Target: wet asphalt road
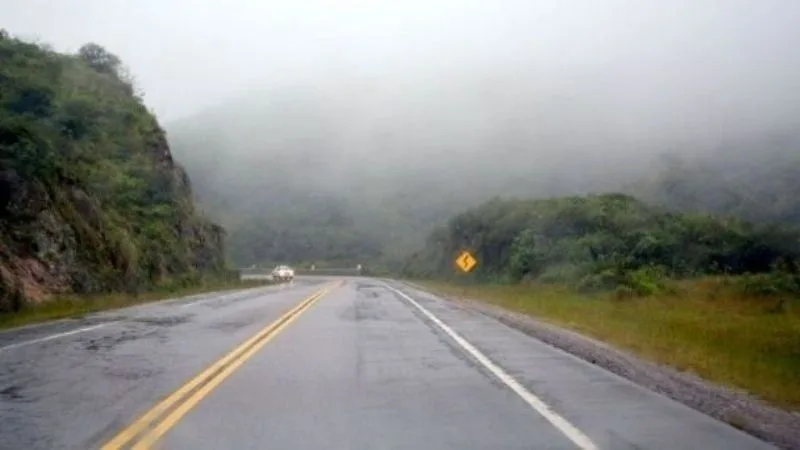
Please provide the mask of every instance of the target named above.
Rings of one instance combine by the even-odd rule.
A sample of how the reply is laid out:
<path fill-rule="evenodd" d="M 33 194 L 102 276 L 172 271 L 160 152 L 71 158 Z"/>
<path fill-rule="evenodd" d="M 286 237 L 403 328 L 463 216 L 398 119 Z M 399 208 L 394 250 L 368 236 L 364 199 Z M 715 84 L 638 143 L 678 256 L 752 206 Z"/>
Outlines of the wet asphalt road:
<path fill-rule="evenodd" d="M 759 449 L 771 447 L 739 431 L 544 344 L 490 319 L 399 283 L 363 278 L 340 278 L 338 285 L 284 327 L 165 432 L 156 449 L 564 449 L 587 448 L 620 449 Z M 333 280 L 301 277 L 292 284 L 180 299 L 9 332 L 0 333 L 0 449 L 97 449 L 184 383 Z"/>

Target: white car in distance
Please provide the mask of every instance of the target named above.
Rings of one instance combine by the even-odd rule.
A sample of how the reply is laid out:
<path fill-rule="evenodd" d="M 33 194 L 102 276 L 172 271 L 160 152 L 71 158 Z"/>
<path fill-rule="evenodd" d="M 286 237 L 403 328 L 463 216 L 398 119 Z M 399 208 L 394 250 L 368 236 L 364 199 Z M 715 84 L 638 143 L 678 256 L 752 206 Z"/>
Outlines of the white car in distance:
<path fill-rule="evenodd" d="M 274 268 L 272 272 L 272 276 L 273 280 L 281 282 L 288 281 L 292 281 L 294 277 L 294 270 L 288 266 L 284 265 L 280 265 Z"/>

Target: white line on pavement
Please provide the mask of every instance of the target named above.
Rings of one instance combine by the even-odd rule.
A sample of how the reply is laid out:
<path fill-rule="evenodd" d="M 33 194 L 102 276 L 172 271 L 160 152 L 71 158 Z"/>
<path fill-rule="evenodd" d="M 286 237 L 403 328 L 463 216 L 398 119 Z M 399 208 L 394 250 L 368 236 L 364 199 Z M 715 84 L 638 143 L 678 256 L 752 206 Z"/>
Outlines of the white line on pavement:
<path fill-rule="evenodd" d="M 67 336 L 86 332 L 101 328 L 122 321 L 116 320 L 68 331 L 26 341 L 15 343 L 0 347 L 0 352 L 38 343 L 45 342 Z M 179 307 L 185 307 L 192 306 L 196 304 L 213 300 L 219 300 L 232 298 L 246 294 L 242 291 L 237 291 L 230 294 L 219 296 L 214 296 L 210 298 L 204 298 L 184 304 Z M 169 299 L 153 303 L 134 306 L 130 308 L 150 306 L 161 304 L 167 304 L 181 300 L 179 299 Z M 15 331 L 26 328 L 25 326 L 8 331 L 4 331 L 4 333 Z M 48 325 L 46 324 L 36 324 L 29 327 Z"/>
<path fill-rule="evenodd" d="M 91 326 L 51 335 L 40 338 L 30 340 L 7 345 L 8 346 L 0 347 L 0 352 L 29 345 L 48 341 L 71 335 L 95 330 L 118 322 L 117 320 L 112 322 L 107 322 Z"/>
<path fill-rule="evenodd" d="M 555 412 L 543 401 L 529 391 L 506 372 L 442 321 L 409 296 L 395 288 L 384 283 L 387 288 L 401 296 L 448 335 L 464 350 L 525 401 L 531 407 L 541 415 L 582 450 L 597 450 L 597 446 L 581 431 L 561 416 Z"/>

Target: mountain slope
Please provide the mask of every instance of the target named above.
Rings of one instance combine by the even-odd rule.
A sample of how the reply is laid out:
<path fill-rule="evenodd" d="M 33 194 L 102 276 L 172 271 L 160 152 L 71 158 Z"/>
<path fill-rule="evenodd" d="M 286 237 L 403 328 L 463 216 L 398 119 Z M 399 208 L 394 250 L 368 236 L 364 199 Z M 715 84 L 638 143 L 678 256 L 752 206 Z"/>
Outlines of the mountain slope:
<path fill-rule="evenodd" d="M 40 300 L 54 293 L 141 289 L 224 269 L 223 229 L 196 214 L 188 175 L 173 159 L 162 128 L 135 93 L 117 57 L 92 43 L 82 47 L 78 55 L 65 55 L 0 34 L 0 236 L 0 311 L 16 310 L 23 302 Z"/>

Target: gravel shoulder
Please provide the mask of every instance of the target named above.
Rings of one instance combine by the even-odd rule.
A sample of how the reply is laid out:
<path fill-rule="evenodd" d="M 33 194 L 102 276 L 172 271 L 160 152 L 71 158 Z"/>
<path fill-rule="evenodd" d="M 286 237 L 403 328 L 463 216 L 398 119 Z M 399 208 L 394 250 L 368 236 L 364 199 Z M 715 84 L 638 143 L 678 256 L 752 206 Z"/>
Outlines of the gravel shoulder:
<path fill-rule="evenodd" d="M 714 384 L 688 373 L 680 372 L 672 368 L 655 364 L 614 348 L 605 343 L 527 316 L 474 300 L 444 295 L 439 295 L 459 307 L 486 315 L 555 347 L 565 351 L 651 390 L 659 393 L 733 426 L 784 449 L 800 449 L 800 414 L 774 407 L 744 392 Z M 425 290 L 425 288 L 408 283 L 418 289 Z"/>

